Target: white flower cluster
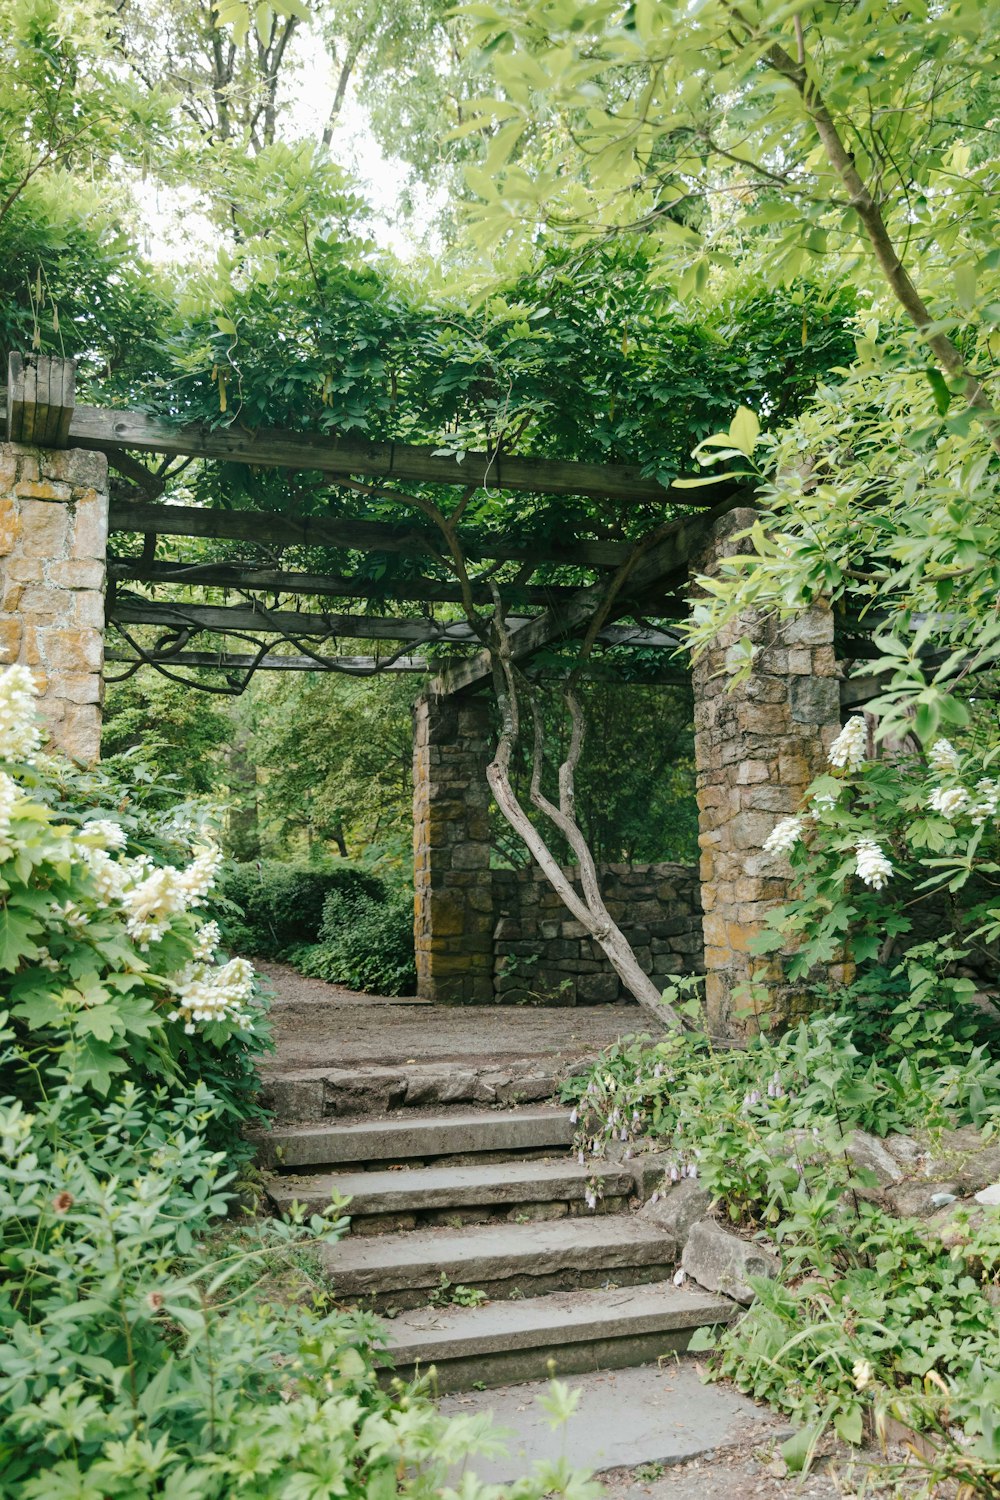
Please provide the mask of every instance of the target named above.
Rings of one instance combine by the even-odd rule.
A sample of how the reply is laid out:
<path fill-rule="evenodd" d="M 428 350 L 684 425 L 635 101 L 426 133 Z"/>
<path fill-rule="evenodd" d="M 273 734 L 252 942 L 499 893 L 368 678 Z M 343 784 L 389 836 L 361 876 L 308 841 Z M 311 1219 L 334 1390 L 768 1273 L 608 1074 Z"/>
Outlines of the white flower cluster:
<path fill-rule="evenodd" d="M 26 666 L 12 665 L 0 670 L 0 760 L 29 761 L 40 747 L 42 736 L 36 715 L 35 700 L 37 696 L 37 688 L 31 672 Z"/>
<path fill-rule="evenodd" d="M 980 826 L 989 819 L 996 817 L 1000 808 L 1000 783 L 984 778 L 977 783 L 976 790 L 979 798 L 970 809 L 970 817 L 974 825 Z"/>
<path fill-rule="evenodd" d="M 928 760 L 933 770 L 942 775 L 952 775 L 958 773 L 960 762 L 960 757 L 951 742 L 941 737 L 933 745 L 928 754 Z"/>
<path fill-rule="evenodd" d="M 775 827 L 764 843 L 763 848 L 764 852 L 774 854 L 784 854 L 790 851 L 801 838 L 803 833 L 804 821 L 803 817 L 794 816 L 782 819 Z"/>
<path fill-rule="evenodd" d="M 876 841 L 870 838 L 860 838 L 856 845 L 856 873 L 865 884 L 876 890 L 884 889 L 893 872 L 891 864 Z"/>
<path fill-rule="evenodd" d="M 833 742 L 828 753 L 829 763 L 836 768 L 852 771 L 857 769 L 867 760 L 867 747 L 868 739 L 867 728 L 863 717 L 855 716 L 850 719 Z"/>
<path fill-rule="evenodd" d="M 199 927 L 196 937 L 196 944 L 194 955 L 195 962 L 209 962 L 213 957 L 221 939 L 221 933 L 218 923 L 213 920 Z"/>
<path fill-rule="evenodd" d="M 198 1023 L 228 1022 L 245 1031 L 252 1030 L 252 1017 L 246 1006 L 253 992 L 254 972 L 252 965 L 246 959 L 234 958 L 223 965 L 215 966 L 210 963 L 192 963 L 176 975 L 173 982 L 177 999 L 176 1008 L 167 1019 L 183 1021 L 186 1034 L 194 1034 Z"/>
<path fill-rule="evenodd" d="M 129 864 L 116 861 L 103 849 L 85 847 L 81 850 L 82 862 L 86 864 L 93 879 L 96 890 L 96 902 L 99 907 L 106 908 L 122 903 L 130 876 Z"/>
<path fill-rule="evenodd" d="M 16 846 L 11 838 L 11 824 L 15 806 L 22 794 L 15 782 L 6 773 L 0 772 L 0 860 L 7 860 L 14 854 Z"/>
<path fill-rule="evenodd" d="M 80 836 L 83 841 L 91 844 L 105 851 L 121 851 L 126 847 L 127 839 L 124 829 L 118 824 L 108 819 L 91 819 L 84 823 Z"/>
<path fill-rule="evenodd" d="M 931 810 L 952 821 L 970 806 L 970 798 L 964 787 L 943 788 L 938 786 L 931 793 L 928 800 L 928 804 Z"/>
<path fill-rule="evenodd" d="M 160 940 L 168 928 L 172 917 L 202 904 L 216 876 L 222 858 L 220 849 L 210 847 L 201 851 L 187 869 L 182 871 L 170 866 L 155 868 L 144 878 L 124 891 L 123 902 L 128 913 L 127 926 L 130 935 L 144 951 L 149 944 Z"/>

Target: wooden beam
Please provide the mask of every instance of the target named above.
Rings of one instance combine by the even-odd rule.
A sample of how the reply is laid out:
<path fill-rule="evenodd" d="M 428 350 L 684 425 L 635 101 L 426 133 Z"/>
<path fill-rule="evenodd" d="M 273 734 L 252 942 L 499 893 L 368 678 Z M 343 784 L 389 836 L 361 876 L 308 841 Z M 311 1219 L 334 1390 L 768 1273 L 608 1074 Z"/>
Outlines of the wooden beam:
<path fill-rule="evenodd" d="M 74 360 L 38 354 L 22 355 L 12 351 L 8 363 L 8 395 L 6 405 L 6 434 L 9 441 L 51 448 L 61 448 L 66 446 L 74 409 L 76 364 Z"/>
<path fill-rule="evenodd" d="M 358 476 L 465 487 L 469 485 L 544 494 L 590 497 L 632 504 L 655 503 L 709 508 L 733 487 L 732 480 L 720 479 L 718 487 L 681 492 L 673 491 L 641 473 L 640 464 L 609 464 L 472 452 L 459 459 L 439 454 L 434 447 L 395 442 L 350 440 L 328 433 L 259 429 L 254 431 L 235 424 L 214 429 L 203 423 L 176 424 L 147 413 L 89 406 L 76 406 L 68 432 L 70 444 L 111 454 L 122 449 L 319 473 L 332 479 Z"/>
<path fill-rule="evenodd" d="M 347 675 L 374 676 L 386 673 L 427 673 L 431 670 L 428 660 L 417 656 L 400 657 L 390 662 L 380 662 L 375 656 L 337 656 L 330 659 L 334 665 L 322 666 L 312 656 L 269 654 L 259 660 L 253 654 L 204 651 L 183 651 L 171 654 L 150 652 L 148 659 L 125 650 L 110 648 L 105 654 L 106 661 L 131 665 L 153 666 L 158 665 L 230 672 L 263 671 L 339 671 Z M 657 668 L 639 678 L 625 678 L 610 664 L 597 661 L 589 663 L 585 676 L 588 680 L 616 682 L 628 686 L 690 686 L 690 674 L 682 669 Z M 537 670 L 529 668 L 529 675 L 550 679 L 565 675 L 550 666 Z"/>
<path fill-rule="evenodd" d="M 437 621 L 432 619 L 336 613 L 319 614 L 282 610 L 269 610 L 253 604 L 233 606 L 147 600 L 132 596 L 109 601 L 108 624 L 155 625 L 163 629 L 186 628 L 198 631 L 237 632 L 284 635 L 288 637 L 329 637 L 431 642 L 442 644 L 475 644 L 478 639 L 467 620 Z M 678 638 L 660 630 L 623 625 L 609 625 L 598 636 L 604 644 L 674 649 Z M 533 621 L 520 617 L 510 617 L 516 631 Z"/>
<path fill-rule="evenodd" d="M 462 593 L 458 583 L 432 578 L 384 580 L 283 570 L 236 562 L 191 563 L 168 561 L 145 562 L 140 558 L 112 558 L 108 562 L 108 574 L 112 580 L 190 586 L 202 586 L 351 599 L 408 600 L 462 603 Z M 500 587 L 501 596 L 507 603 L 545 606 L 572 597 L 577 591 L 575 586 L 507 585 Z M 491 605 L 492 597 L 486 584 L 473 585 L 474 598 L 478 604 Z"/>
<path fill-rule="evenodd" d="M 691 560 L 707 546 L 712 521 L 721 510 L 707 517 L 685 518 L 675 523 L 663 539 L 638 558 L 628 580 L 629 593 L 640 593 L 652 588 L 688 567 Z M 511 651 L 515 660 L 522 660 L 558 640 L 571 637 L 580 630 L 600 606 L 606 593 L 606 583 L 596 583 L 580 590 L 568 604 L 556 606 L 512 630 Z M 431 691 L 443 696 L 467 689 L 489 676 L 493 670 L 490 651 L 482 650 L 474 657 L 444 669 L 432 682 Z"/>
<path fill-rule="evenodd" d="M 379 658 L 372 656 L 338 656 L 332 659 L 335 665 L 327 667 L 320 666 L 312 656 L 269 654 L 258 661 L 254 654 L 205 651 L 185 651 L 172 654 L 149 652 L 149 662 L 133 652 L 111 647 L 105 654 L 105 661 L 128 664 L 141 663 L 215 670 L 245 672 L 256 664 L 256 670 L 275 671 L 338 671 L 360 676 L 372 676 L 380 672 L 401 673 L 426 673 L 430 667 L 425 658 L 413 656 L 401 657 L 387 664 L 379 664 Z"/>
<path fill-rule="evenodd" d="M 412 526 L 329 517 L 297 517 L 258 511 L 238 511 L 154 503 L 111 501 L 109 531 L 236 540 L 280 547 L 299 545 L 365 552 L 383 552 L 425 557 L 437 555 L 444 546 L 436 536 L 420 532 Z M 502 539 L 478 544 L 468 537 L 462 539 L 471 561 L 481 556 L 495 560 L 548 562 L 586 568 L 618 567 L 632 550 L 629 543 L 600 541 L 511 545 Z"/>

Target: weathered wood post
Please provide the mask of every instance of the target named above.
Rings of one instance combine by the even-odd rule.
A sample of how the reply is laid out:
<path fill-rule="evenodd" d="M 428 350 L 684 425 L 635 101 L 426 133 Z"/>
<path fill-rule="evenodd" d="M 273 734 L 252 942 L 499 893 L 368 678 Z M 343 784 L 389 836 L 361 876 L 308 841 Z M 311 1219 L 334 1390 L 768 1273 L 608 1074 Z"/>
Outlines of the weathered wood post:
<path fill-rule="evenodd" d="M 490 755 L 490 718 L 488 702 L 473 698 L 429 696 L 419 699 L 414 709 L 414 831 L 415 945 L 419 995 L 443 1004 L 483 1004 L 493 1002 L 493 900 L 490 867 L 489 789 L 485 774 Z"/>
<path fill-rule="evenodd" d="M 66 447 L 74 408 L 75 361 L 41 356 L 10 355 L 6 404 L 6 442 L 0 443 L 0 662 L 19 662 L 31 668 L 40 691 L 40 706 L 54 746 L 80 762 L 92 762 L 99 756 L 104 648 L 103 640 L 108 506 L 107 459 L 101 454 Z"/>
<path fill-rule="evenodd" d="M 779 856 L 763 853 L 763 844 L 779 820 L 797 811 L 807 785 L 825 767 L 827 750 L 840 729 L 839 667 L 835 657 L 833 619 L 830 609 L 822 603 L 783 623 L 746 611 L 694 665 L 695 741 L 708 1020 L 714 1033 L 734 1036 L 791 1015 L 806 1002 L 805 984 L 792 988 L 782 982 L 780 961 L 752 955 L 749 943 L 763 927 L 769 911 L 791 897 L 787 866 Z M 733 540 L 755 520 L 752 509 L 736 509 L 717 520 L 699 570 L 711 576 L 724 556 L 751 549 L 750 542 Z M 731 689 L 726 659 L 744 638 L 755 650 L 749 679 Z M 844 967 L 834 964 L 820 977 L 836 984 L 846 978 Z"/>

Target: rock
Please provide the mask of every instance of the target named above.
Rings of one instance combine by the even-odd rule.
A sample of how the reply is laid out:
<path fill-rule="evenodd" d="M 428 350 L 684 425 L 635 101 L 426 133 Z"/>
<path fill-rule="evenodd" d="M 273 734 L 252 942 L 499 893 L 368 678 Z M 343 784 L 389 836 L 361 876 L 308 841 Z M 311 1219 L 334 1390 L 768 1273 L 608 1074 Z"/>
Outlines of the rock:
<path fill-rule="evenodd" d="M 710 1220 L 703 1219 L 691 1226 L 681 1261 L 682 1269 L 704 1288 L 723 1293 L 744 1304 L 751 1303 L 755 1295 L 747 1279 L 753 1275 L 775 1279 L 781 1266 L 777 1256 L 759 1245 L 748 1242 L 729 1232 Z"/>
<path fill-rule="evenodd" d="M 711 1195 L 696 1180 L 686 1180 L 671 1186 L 655 1199 L 647 1202 L 639 1211 L 639 1217 L 673 1234 L 681 1247 L 686 1245 L 691 1228 L 699 1221 L 705 1219 L 712 1205 Z"/>
<path fill-rule="evenodd" d="M 1000 1136 L 985 1142 L 979 1128 L 970 1125 L 953 1130 L 944 1131 L 939 1140 L 935 1138 L 925 1169 L 927 1176 L 933 1178 L 953 1178 L 960 1183 L 963 1195 L 972 1195 L 996 1182 L 1000 1177 Z"/>
<path fill-rule="evenodd" d="M 925 1148 L 915 1137 L 901 1134 L 894 1134 L 885 1138 L 884 1144 L 886 1148 L 908 1175 L 914 1174 L 920 1170 L 925 1154 Z"/>
<path fill-rule="evenodd" d="M 904 1171 L 882 1141 L 864 1131 L 854 1131 L 844 1140 L 844 1152 L 852 1168 L 856 1171 L 872 1174 L 876 1181 L 876 1189 L 861 1187 L 857 1189 L 858 1196 L 871 1199 L 881 1196 L 882 1190 L 899 1184 L 904 1178 Z"/>
<path fill-rule="evenodd" d="M 931 1182 L 918 1180 L 906 1182 L 887 1190 L 885 1195 L 890 1211 L 900 1217 L 919 1218 L 931 1218 L 942 1206 L 941 1201 L 934 1201 L 936 1195 L 947 1194 L 957 1199 L 961 1196 L 960 1186 L 955 1182 Z"/>

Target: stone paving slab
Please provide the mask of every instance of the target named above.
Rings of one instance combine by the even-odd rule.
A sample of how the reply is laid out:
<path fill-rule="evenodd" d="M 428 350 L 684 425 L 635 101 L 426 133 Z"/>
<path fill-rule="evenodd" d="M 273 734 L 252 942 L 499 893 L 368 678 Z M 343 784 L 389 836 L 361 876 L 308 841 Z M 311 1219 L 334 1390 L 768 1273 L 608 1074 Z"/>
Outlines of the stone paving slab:
<path fill-rule="evenodd" d="M 504 1456 L 471 1458 L 465 1467 L 487 1483 L 513 1482 L 538 1460 L 557 1462 L 564 1457 L 573 1466 L 598 1472 L 648 1464 L 672 1465 L 741 1442 L 751 1435 L 761 1440 L 787 1437 L 791 1430 L 775 1416 L 728 1387 L 703 1384 L 695 1361 L 683 1358 L 667 1363 L 580 1376 L 569 1383 L 581 1392 L 580 1402 L 565 1427 L 552 1431 L 547 1413 L 537 1402 L 549 1389 L 546 1381 L 445 1397 L 439 1405 L 446 1416 L 491 1413 L 499 1427 L 509 1432 L 509 1445 Z"/>
<path fill-rule="evenodd" d="M 390 1162 L 483 1152 L 537 1150 L 570 1146 L 574 1130 L 565 1107 L 537 1105 L 516 1110 L 451 1111 L 437 1115 L 406 1115 L 386 1120 L 368 1119 L 350 1123 L 322 1123 L 275 1128 L 267 1133 L 267 1148 L 284 1167 L 313 1166 L 384 1161 Z"/>
<path fill-rule="evenodd" d="M 397 1364 L 430 1363 L 444 1359 L 461 1357 L 472 1349 L 480 1354 L 615 1338 L 729 1322 L 738 1310 L 734 1303 L 698 1289 L 676 1288 L 670 1281 L 624 1288 L 584 1289 L 517 1301 L 494 1302 L 475 1308 L 449 1307 L 425 1307 L 402 1313 L 389 1323 L 389 1350 Z"/>
<path fill-rule="evenodd" d="M 477 1287 L 524 1281 L 525 1288 L 553 1289 L 539 1284 L 540 1277 L 587 1272 L 603 1274 L 616 1281 L 623 1272 L 639 1272 L 632 1279 L 642 1281 L 659 1280 L 676 1258 L 676 1242 L 667 1234 L 630 1217 L 607 1217 L 539 1223 L 471 1226 L 458 1230 L 417 1230 L 398 1235 L 375 1237 L 347 1237 L 335 1245 L 320 1247 L 320 1259 L 333 1280 L 335 1292 L 346 1297 L 395 1292 L 407 1289 L 434 1290 L 443 1275 L 451 1282 Z"/>
<path fill-rule="evenodd" d="M 600 1178 L 605 1195 L 626 1196 L 634 1192 L 634 1178 L 629 1170 L 600 1163 L 582 1167 L 566 1158 L 557 1161 L 531 1160 L 395 1171 L 371 1171 L 316 1174 L 302 1177 L 289 1175 L 273 1179 L 268 1186 L 269 1196 L 285 1212 L 294 1199 L 303 1204 L 325 1206 L 334 1192 L 352 1199 L 348 1212 L 353 1215 L 392 1214 L 486 1204 L 513 1204 L 583 1199 L 591 1179 Z"/>

